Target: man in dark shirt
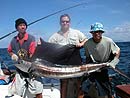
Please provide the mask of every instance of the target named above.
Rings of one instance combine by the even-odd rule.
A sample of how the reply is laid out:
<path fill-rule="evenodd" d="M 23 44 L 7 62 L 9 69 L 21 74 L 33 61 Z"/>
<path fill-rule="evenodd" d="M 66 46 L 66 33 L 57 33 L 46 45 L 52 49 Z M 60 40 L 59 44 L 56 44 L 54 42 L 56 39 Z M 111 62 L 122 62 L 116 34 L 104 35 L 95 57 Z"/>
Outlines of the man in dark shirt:
<path fill-rule="evenodd" d="M 31 60 L 31 58 L 34 53 L 36 45 L 35 44 L 35 38 L 31 35 L 26 32 L 27 26 L 27 22 L 22 18 L 20 18 L 15 21 L 15 28 L 17 29 L 18 33 L 18 35 L 13 38 L 9 46 L 8 47 L 8 52 L 10 55 L 13 61 L 18 61 L 18 59 L 29 60 Z M 17 68 L 16 77 L 15 75 L 16 81 L 16 94 L 17 94 L 23 97 L 25 96 L 24 91 L 27 88 L 30 93 L 31 96 L 36 95 L 36 98 L 42 98 L 42 94 L 43 86 L 41 83 L 41 79 L 40 77 L 36 77 L 34 80 L 29 77 L 28 73 L 26 73 L 22 71 Z M 27 82 L 31 84 L 29 85 L 27 86 L 29 87 L 26 87 Z"/>

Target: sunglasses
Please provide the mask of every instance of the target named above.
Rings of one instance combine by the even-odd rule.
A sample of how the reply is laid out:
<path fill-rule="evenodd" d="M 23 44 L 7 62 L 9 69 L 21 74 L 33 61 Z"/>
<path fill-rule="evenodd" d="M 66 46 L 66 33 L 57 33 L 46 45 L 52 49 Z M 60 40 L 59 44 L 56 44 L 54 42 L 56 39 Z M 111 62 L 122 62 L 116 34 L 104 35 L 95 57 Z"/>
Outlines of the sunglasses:
<path fill-rule="evenodd" d="M 98 31 L 93 31 L 90 33 L 103 33 L 105 32 L 100 30 Z"/>
<path fill-rule="evenodd" d="M 71 21 L 61 21 L 61 23 L 66 23 L 64 22 L 68 23 Z"/>

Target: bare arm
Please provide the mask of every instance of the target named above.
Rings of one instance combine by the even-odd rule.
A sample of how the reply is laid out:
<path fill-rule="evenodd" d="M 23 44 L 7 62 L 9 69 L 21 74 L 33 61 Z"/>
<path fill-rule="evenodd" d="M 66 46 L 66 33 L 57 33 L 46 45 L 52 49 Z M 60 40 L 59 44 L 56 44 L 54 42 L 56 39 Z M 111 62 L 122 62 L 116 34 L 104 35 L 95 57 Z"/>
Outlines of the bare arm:
<path fill-rule="evenodd" d="M 76 45 L 76 47 L 82 47 L 88 39 L 84 39 L 84 40 Z"/>
<path fill-rule="evenodd" d="M 116 53 L 115 52 L 115 57 L 118 58 L 119 58 L 120 54 L 120 47 Z"/>

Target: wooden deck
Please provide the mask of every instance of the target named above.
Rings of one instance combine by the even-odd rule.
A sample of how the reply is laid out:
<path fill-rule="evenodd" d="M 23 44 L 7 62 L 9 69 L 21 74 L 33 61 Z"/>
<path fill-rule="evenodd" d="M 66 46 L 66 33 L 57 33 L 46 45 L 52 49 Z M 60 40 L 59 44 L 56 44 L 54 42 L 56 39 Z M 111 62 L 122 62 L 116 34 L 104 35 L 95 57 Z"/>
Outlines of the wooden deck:
<path fill-rule="evenodd" d="M 117 96 L 121 97 L 122 98 L 130 98 L 130 84 L 125 84 L 123 85 L 117 85 L 116 88 L 116 92 Z"/>

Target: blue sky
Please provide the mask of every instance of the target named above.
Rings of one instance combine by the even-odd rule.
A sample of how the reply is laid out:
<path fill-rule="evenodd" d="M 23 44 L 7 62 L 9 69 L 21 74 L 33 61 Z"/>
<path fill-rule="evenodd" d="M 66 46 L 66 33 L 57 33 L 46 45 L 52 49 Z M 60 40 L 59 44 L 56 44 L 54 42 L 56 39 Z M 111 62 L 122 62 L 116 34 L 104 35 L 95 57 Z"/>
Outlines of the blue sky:
<path fill-rule="evenodd" d="M 65 8 L 81 3 L 88 3 L 85 5 L 79 6 L 62 12 L 38 22 L 28 27 L 28 32 L 36 37 L 37 40 L 41 36 L 46 42 L 50 36 L 55 32 L 56 32 L 60 29 L 59 20 L 60 15 L 66 13 L 70 15 L 72 21 L 71 22 L 71 27 L 75 29 L 82 31 L 89 39 L 91 36 L 90 32 L 89 34 L 90 25 L 96 22 L 102 22 L 106 31 L 103 36 L 107 36 L 111 38 L 115 41 L 130 41 L 130 9 L 130 0 L 0 0 L 0 13 L 1 11 L 0 18 L 0 37 L 11 32 L 15 30 L 15 21 L 16 19 L 21 17 L 25 19 L 28 23 L 30 23 L 38 19 L 48 15 Z M 0 41 L 0 48 L 7 48 L 8 45 L 10 41 L 17 33 L 17 32 L 1 40 Z"/>

